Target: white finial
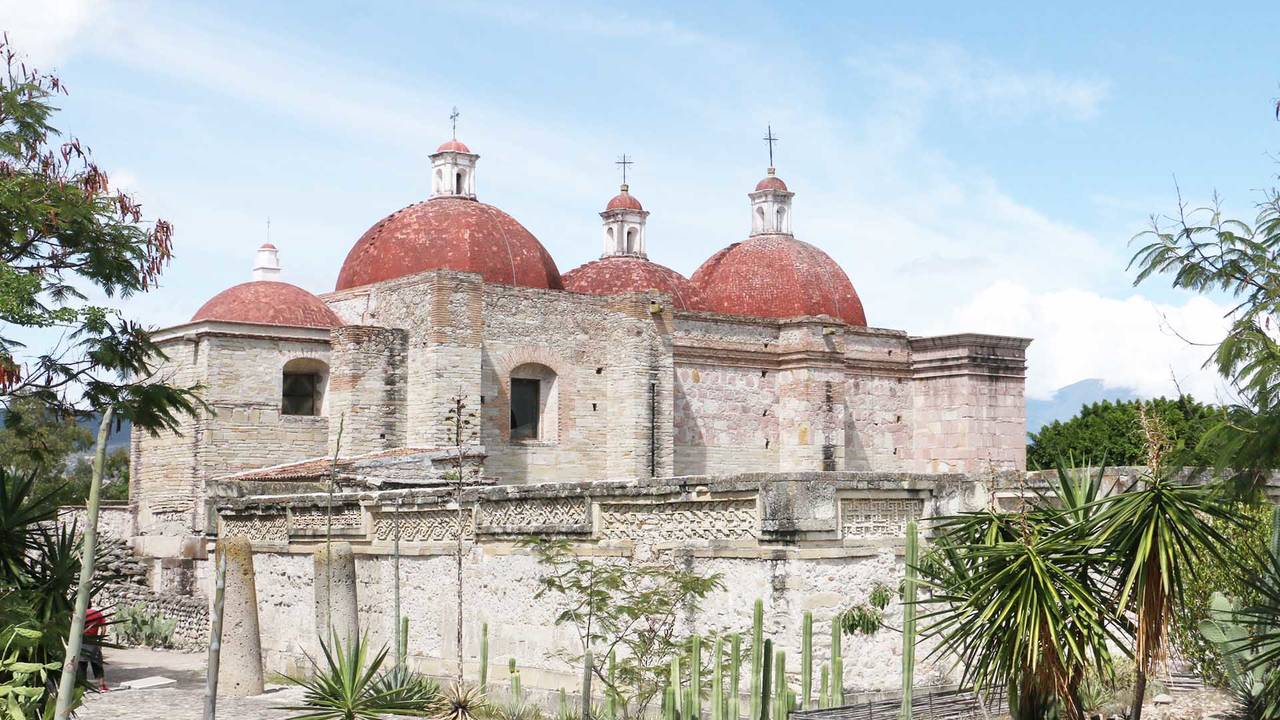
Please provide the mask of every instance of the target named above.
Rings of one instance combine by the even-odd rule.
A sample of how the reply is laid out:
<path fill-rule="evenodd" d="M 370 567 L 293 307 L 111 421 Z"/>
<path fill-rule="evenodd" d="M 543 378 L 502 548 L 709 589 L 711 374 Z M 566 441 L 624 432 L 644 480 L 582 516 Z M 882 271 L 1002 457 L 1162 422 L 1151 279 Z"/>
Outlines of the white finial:
<path fill-rule="evenodd" d="M 264 243 L 256 252 L 252 276 L 254 280 L 276 280 L 281 272 L 278 249 L 270 243 Z"/>

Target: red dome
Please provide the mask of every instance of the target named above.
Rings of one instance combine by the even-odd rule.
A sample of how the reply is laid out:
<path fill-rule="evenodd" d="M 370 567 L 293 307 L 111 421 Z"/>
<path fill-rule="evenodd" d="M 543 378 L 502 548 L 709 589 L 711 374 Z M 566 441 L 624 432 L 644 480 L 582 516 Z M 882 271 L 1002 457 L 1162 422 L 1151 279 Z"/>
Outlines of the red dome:
<path fill-rule="evenodd" d="M 455 139 L 452 139 L 442 144 L 438 147 L 436 152 L 458 152 L 471 154 L 470 148 L 463 143 Z"/>
<path fill-rule="evenodd" d="M 430 270 L 441 269 L 477 273 L 483 276 L 485 282 L 548 289 L 563 289 L 555 262 L 535 237 L 512 217 L 492 206 L 469 199 L 441 197 L 411 205 L 379 221 L 356 242 L 345 260 L 335 287 L 339 290 L 380 282 Z"/>
<path fill-rule="evenodd" d="M 192 322 L 205 321 L 219 321 L 293 327 L 331 328 L 342 325 L 340 320 L 318 297 L 303 289 L 288 283 L 273 281 L 252 281 L 237 285 L 221 292 L 205 303 L 193 316 Z"/>
<path fill-rule="evenodd" d="M 634 196 L 630 195 L 625 185 L 621 192 L 610 200 L 605 210 L 623 209 L 627 209 L 639 211 L 643 211 L 642 205 Z"/>
<path fill-rule="evenodd" d="M 670 295 L 676 308 L 687 309 L 693 307 L 695 294 L 689 280 L 673 270 L 641 258 L 628 256 L 613 256 L 590 262 L 564 274 L 564 288 L 569 291 L 597 295 L 610 295 L 634 292 L 655 291 Z"/>
<path fill-rule="evenodd" d="M 756 184 L 755 191 L 770 190 L 788 191 L 788 187 L 782 179 L 771 173 Z"/>
<path fill-rule="evenodd" d="M 701 309 L 730 314 L 776 318 L 827 315 L 856 326 L 867 326 L 864 309 L 850 280 L 835 261 L 816 247 L 784 235 L 761 235 L 730 246 L 713 255 L 694 274 L 691 282 L 697 292 Z"/>

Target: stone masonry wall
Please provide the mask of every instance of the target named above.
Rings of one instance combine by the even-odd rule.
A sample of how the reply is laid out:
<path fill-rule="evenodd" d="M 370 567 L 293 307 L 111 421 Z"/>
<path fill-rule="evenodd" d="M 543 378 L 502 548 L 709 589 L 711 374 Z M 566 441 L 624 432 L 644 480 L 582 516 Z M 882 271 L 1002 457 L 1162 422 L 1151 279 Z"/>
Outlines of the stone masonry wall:
<path fill-rule="evenodd" d="M 556 651 L 573 650 L 574 629 L 553 623 L 558 608 L 552 597 L 535 598 L 541 567 L 514 540 L 534 533 L 568 538 L 578 552 L 630 563 L 666 559 L 701 574 L 721 573 L 725 587 L 711 594 L 697 614 L 683 617 L 681 632 L 749 631 L 752 604 L 757 597 L 765 602 L 766 630 L 780 647 L 798 656 L 802 613 L 812 610 L 815 620 L 815 662 L 825 662 L 829 652 L 829 622 L 840 610 L 863 600 L 877 582 L 896 587 L 902 572 L 903 530 L 908 519 L 952 512 L 983 501 L 986 490 L 960 476 L 921 476 L 841 472 L 738 476 L 470 488 L 464 496 L 464 651 L 469 675 L 476 673 L 480 623 L 489 623 L 490 681 L 504 682 L 507 658 L 516 657 L 526 687 L 548 691 L 574 687 L 578 670 L 553 657 Z M 335 538 L 351 542 L 356 549 L 361 628 L 379 645 L 394 635 L 393 517 L 399 512 L 401 611 L 410 618 L 410 662 L 425 672 L 447 677 L 453 668 L 457 587 L 453 554 L 458 530 L 456 511 L 447 507 L 448 491 L 415 490 L 341 494 L 333 511 Z M 230 500 L 220 508 L 220 534 L 243 535 L 253 540 L 264 654 L 269 671 L 296 672 L 315 646 L 312 550 L 322 541 L 325 495 Z M 900 639 L 890 632 L 868 638 L 846 639 L 846 687 L 850 690 L 888 688 L 898 684 Z M 917 673 L 941 676 L 943 667 Z"/>

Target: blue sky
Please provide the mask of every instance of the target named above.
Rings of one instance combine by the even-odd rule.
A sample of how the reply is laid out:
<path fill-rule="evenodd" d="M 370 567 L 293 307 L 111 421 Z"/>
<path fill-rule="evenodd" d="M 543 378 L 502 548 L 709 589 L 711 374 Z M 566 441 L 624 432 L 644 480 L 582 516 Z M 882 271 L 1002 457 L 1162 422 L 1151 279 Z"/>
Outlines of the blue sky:
<path fill-rule="evenodd" d="M 148 212 L 175 223 L 177 256 L 158 292 L 129 301 L 127 312 L 157 325 L 181 323 L 214 293 L 245 278 L 269 216 L 287 279 L 318 293 L 331 289 L 346 251 L 367 226 L 428 193 L 428 153 L 449 134 L 449 108 L 461 109 L 458 136 L 479 153 L 478 195 L 526 224 L 566 271 L 599 255 L 599 211 L 618 185 L 615 156 L 632 154 L 631 188 L 649 211 L 650 257 L 689 275 L 713 251 L 745 237 L 749 220 L 745 194 L 765 170 L 765 124 L 780 136 L 776 165 L 796 195 L 793 229 L 842 263 L 862 297 L 871 324 L 928 334 L 974 330 L 1032 336 L 1028 390 L 1034 397 L 1091 376 L 1150 395 L 1181 386 L 1209 399 L 1219 389 L 1199 368 L 1206 350 L 1185 346 L 1173 333 L 1215 340 L 1226 306 L 1152 284 L 1131 288 L 1129 240 L 1151 214 L 1175 209 L 1174 176 L 1188 200 L 1205 201 L 1216 188 L 1231 211 L 1251 217 L 1257 189 L 1271 185 L 1280 130 L 1271 109 L 1280 88 L 1272 30 L 1280 12 L 1265 5 L 1171 11 L 1168 4 L 1122 7 L 1102 3 L 1031 9 L 1025 2 L 962 8 L 953 3 L 916 3 L 896 11 L 882 4 L 822 3 L 631 4 L 415 3 L 108 3 L 84 0 L 37 3 L 0 0 L 0 27 L 42 67 L 55 67 L 71 90 L 57 124 L 86 140 L 117 182 L 138 194 Z"/>

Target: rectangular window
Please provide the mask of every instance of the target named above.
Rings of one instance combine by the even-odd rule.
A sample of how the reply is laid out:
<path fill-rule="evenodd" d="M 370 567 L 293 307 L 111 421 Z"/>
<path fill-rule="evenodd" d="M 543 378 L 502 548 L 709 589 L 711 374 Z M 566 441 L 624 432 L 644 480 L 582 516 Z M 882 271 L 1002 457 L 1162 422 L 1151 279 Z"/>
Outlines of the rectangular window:
<path fill-rule="evenodd" d="M 537 439 L 539 435 L 540 391 L 540 380 L 512 378 L 511 383 L 511 439 Z"/>
<path fill-rule="evenodd" d="M 312 373 L 284 373 L 281 411 L 283 415 L 292 415 L 313 416 L 318 414 L 316 405 L 317 391 L 319 383 L 319 375 Z"/>

